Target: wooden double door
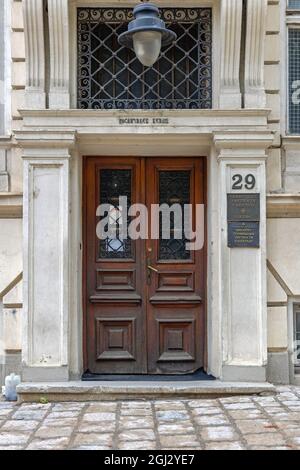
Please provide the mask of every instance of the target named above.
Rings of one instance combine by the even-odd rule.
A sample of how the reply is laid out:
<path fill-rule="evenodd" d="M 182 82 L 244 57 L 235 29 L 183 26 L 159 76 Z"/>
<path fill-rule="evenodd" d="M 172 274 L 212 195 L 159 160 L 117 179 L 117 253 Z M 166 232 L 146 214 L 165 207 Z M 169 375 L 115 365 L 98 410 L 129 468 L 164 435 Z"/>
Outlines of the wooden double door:
<path fill-rule="evenodd" d="M 205 327 L 205 247 L 195 251 L 188 251 L 184 235 L 180 239 L 175 233 L 178 229 L 171 215 L 169 239 L 162 234 L 162 219 L 153 216 L 151 209 L 155 204 L 180 205 L 190 204 L 194 207 L 205 202 L 204 158 L 144 158 L 86 157 L 84 163 L 84 295 L 84 344 L 85 370 L 97 374 L 179 374 L 190 373 L 204 366 Z M 99 222 L 103 221 L 104 214 L 97 209 L 100 204 L 107 204 L 112 210 L 110 216 L 118 227 L 115 238 L 99 236 Z M 123 206 L 120 220 L 119 196 L 126 197 L 128 209 L 138 202 L 146 206 L 148 215 L 137 219 L 141 214 L 136 210 L 136 217 L 125 211 Z M 135 219 L 143 233 L 148 228 L 148 239 L 124 237 L 124 223 L 128 228 Z M 151 238 L 151 231 L 155 223 L 158 236 Z"/>

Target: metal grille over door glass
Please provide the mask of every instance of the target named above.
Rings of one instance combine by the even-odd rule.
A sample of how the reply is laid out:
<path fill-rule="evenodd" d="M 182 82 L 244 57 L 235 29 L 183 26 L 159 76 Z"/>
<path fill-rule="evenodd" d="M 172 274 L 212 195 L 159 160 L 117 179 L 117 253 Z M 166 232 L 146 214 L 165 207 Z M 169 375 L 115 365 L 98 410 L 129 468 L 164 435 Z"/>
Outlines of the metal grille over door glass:
<path fill-rule="evenodd" d="M 177 36 L 176 42 L 163 49 L 159 59 L 151 68 L 143 67 L 131 49 L 118 45 L 118 36 L 127 29 L 128 23 L 132 18 L 132 8 L 77 8 L 78 56 L 78 97 L 78 109 L 164 109 L 207 109 L 212 107 L 212 10 L 208 8 L 164 8 L 159 11 L 168 28 L 176 32 Z"/>
<path fill-rule="evenodd" d="M 100 241 L 100 258 L 113 259 L 125 259 L 132 258 L 132 241 L 128 238 L 122 238 L 122 223 L 127 223 L 127 227 L 129 224 L 129 218 L 125 219 L 121 212 L 119 205 L 119 196 L 127 197 L 128 208 L 131 203 L 131 170 L 109 169 L 102 169 L 100 172 L 100 204 L 110 204 L 110 209 L 109 214 L 106 213 L 103 217 L 109 216 L 109 220 L 111 227 L 115 227 L 116 235 L 113 239 L 108 237 L 105 239 Z"/>
<path fill-rule="evenodd" d="M 162 213 L 160 213 L 160 222 L 159 259 L 162 260 L 186 260 L 190 259 L 190 251 L 186 251 L 186 240 L 184 230 L 184 219 L 189 215 L 184 213 L 184 205 L 190 203 L 190 171 L 159 171 L 159 205 L 166 204 L 171 210 L 173 205 L 177 205 L 180 206 L 182 215 L 181 221 L 177 223 L 173 213 L 170 209 L 170 237 L 166 238 L 163 237 Z"/>

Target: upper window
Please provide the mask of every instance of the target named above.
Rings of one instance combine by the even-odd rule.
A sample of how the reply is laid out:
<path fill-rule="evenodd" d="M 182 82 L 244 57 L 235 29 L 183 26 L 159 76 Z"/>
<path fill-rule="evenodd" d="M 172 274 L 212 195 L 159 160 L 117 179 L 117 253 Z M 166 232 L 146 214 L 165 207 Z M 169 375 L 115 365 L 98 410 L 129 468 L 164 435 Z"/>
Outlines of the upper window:
<path fill-rule="evenodd" d="M 194 109 L 202 108 L 207 109 L 212 107 L 212 10 L 208 8 L 164 8 L 160 10 L 162 19 L 166 22 L 167 27 L 175 31 L 177 35 L 176 42 L 162 50 L 159 60 L 151 68 L 143 67 L 133 51 L 119 45 L 117 39 L 120 33 L 126 30 L 129 22 L 132 18 L 132 8 L 78 8 L 77 13 L 78 53 L 78 71 L 77 98 L 78 108 L 87 109 L 177 109 L 181 108 Z"/>
<path fill-rule="evenodd" d="M 289 0 L 288 3 L 288 8 L 291 9 L 300 9 L 300 0 Z"/>
<path fill-rule="evenodd" d="M 288 100 L 289 104 L 288 115 L 288 129 L 290 134 L 300 134 L 300 28 L 289 28 L 288 33 L 288 53 L 289 57 L 288 62 Z"/>

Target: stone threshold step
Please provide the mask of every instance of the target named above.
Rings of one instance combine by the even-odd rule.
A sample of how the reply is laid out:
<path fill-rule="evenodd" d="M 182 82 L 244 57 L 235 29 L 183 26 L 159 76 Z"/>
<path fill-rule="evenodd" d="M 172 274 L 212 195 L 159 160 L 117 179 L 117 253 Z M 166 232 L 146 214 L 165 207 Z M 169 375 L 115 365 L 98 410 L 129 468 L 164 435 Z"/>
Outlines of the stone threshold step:
<path fill-rule="evenodd" d="M 169 398 L 211 398 L 224 396 L 245 395 L 249 395 L 253 394 L 262 395 L 274 394 L 276 390 L 272 384 L 268 383 L 232 382 L 223 382 L 218 380 L 212 381 L 177 381 L 163 382 L 158 380 L 154 382 L 131 382 L 122 381 L 118 382 L 96 381 L 83 382 L 81 381 L 59 382 L 35 383 L 21 383 L 17 388 L 19 403 L 25 402 L 39 402 L 42 398 L 52 402 L 57 401 L 100 401 L 116 399 L 136 399 Z"/>

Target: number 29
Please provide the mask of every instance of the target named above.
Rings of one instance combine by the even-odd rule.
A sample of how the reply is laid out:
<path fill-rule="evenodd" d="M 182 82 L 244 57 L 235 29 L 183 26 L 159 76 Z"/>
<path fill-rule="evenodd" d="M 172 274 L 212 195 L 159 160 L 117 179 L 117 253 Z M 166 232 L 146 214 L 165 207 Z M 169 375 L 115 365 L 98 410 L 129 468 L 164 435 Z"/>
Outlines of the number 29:
<path fill-rule="evenodd" d="M 253 174 L 249 174 L 244 177 L 240 174 L 234 174 L 232 178 L 233 183 L 232 186 L 232 190 L 241 190 L 245 188 L 245 189 L 250 190 L 254 189 L 254 188 L 256 184 L 256 179 L 254 175 Z"/>

